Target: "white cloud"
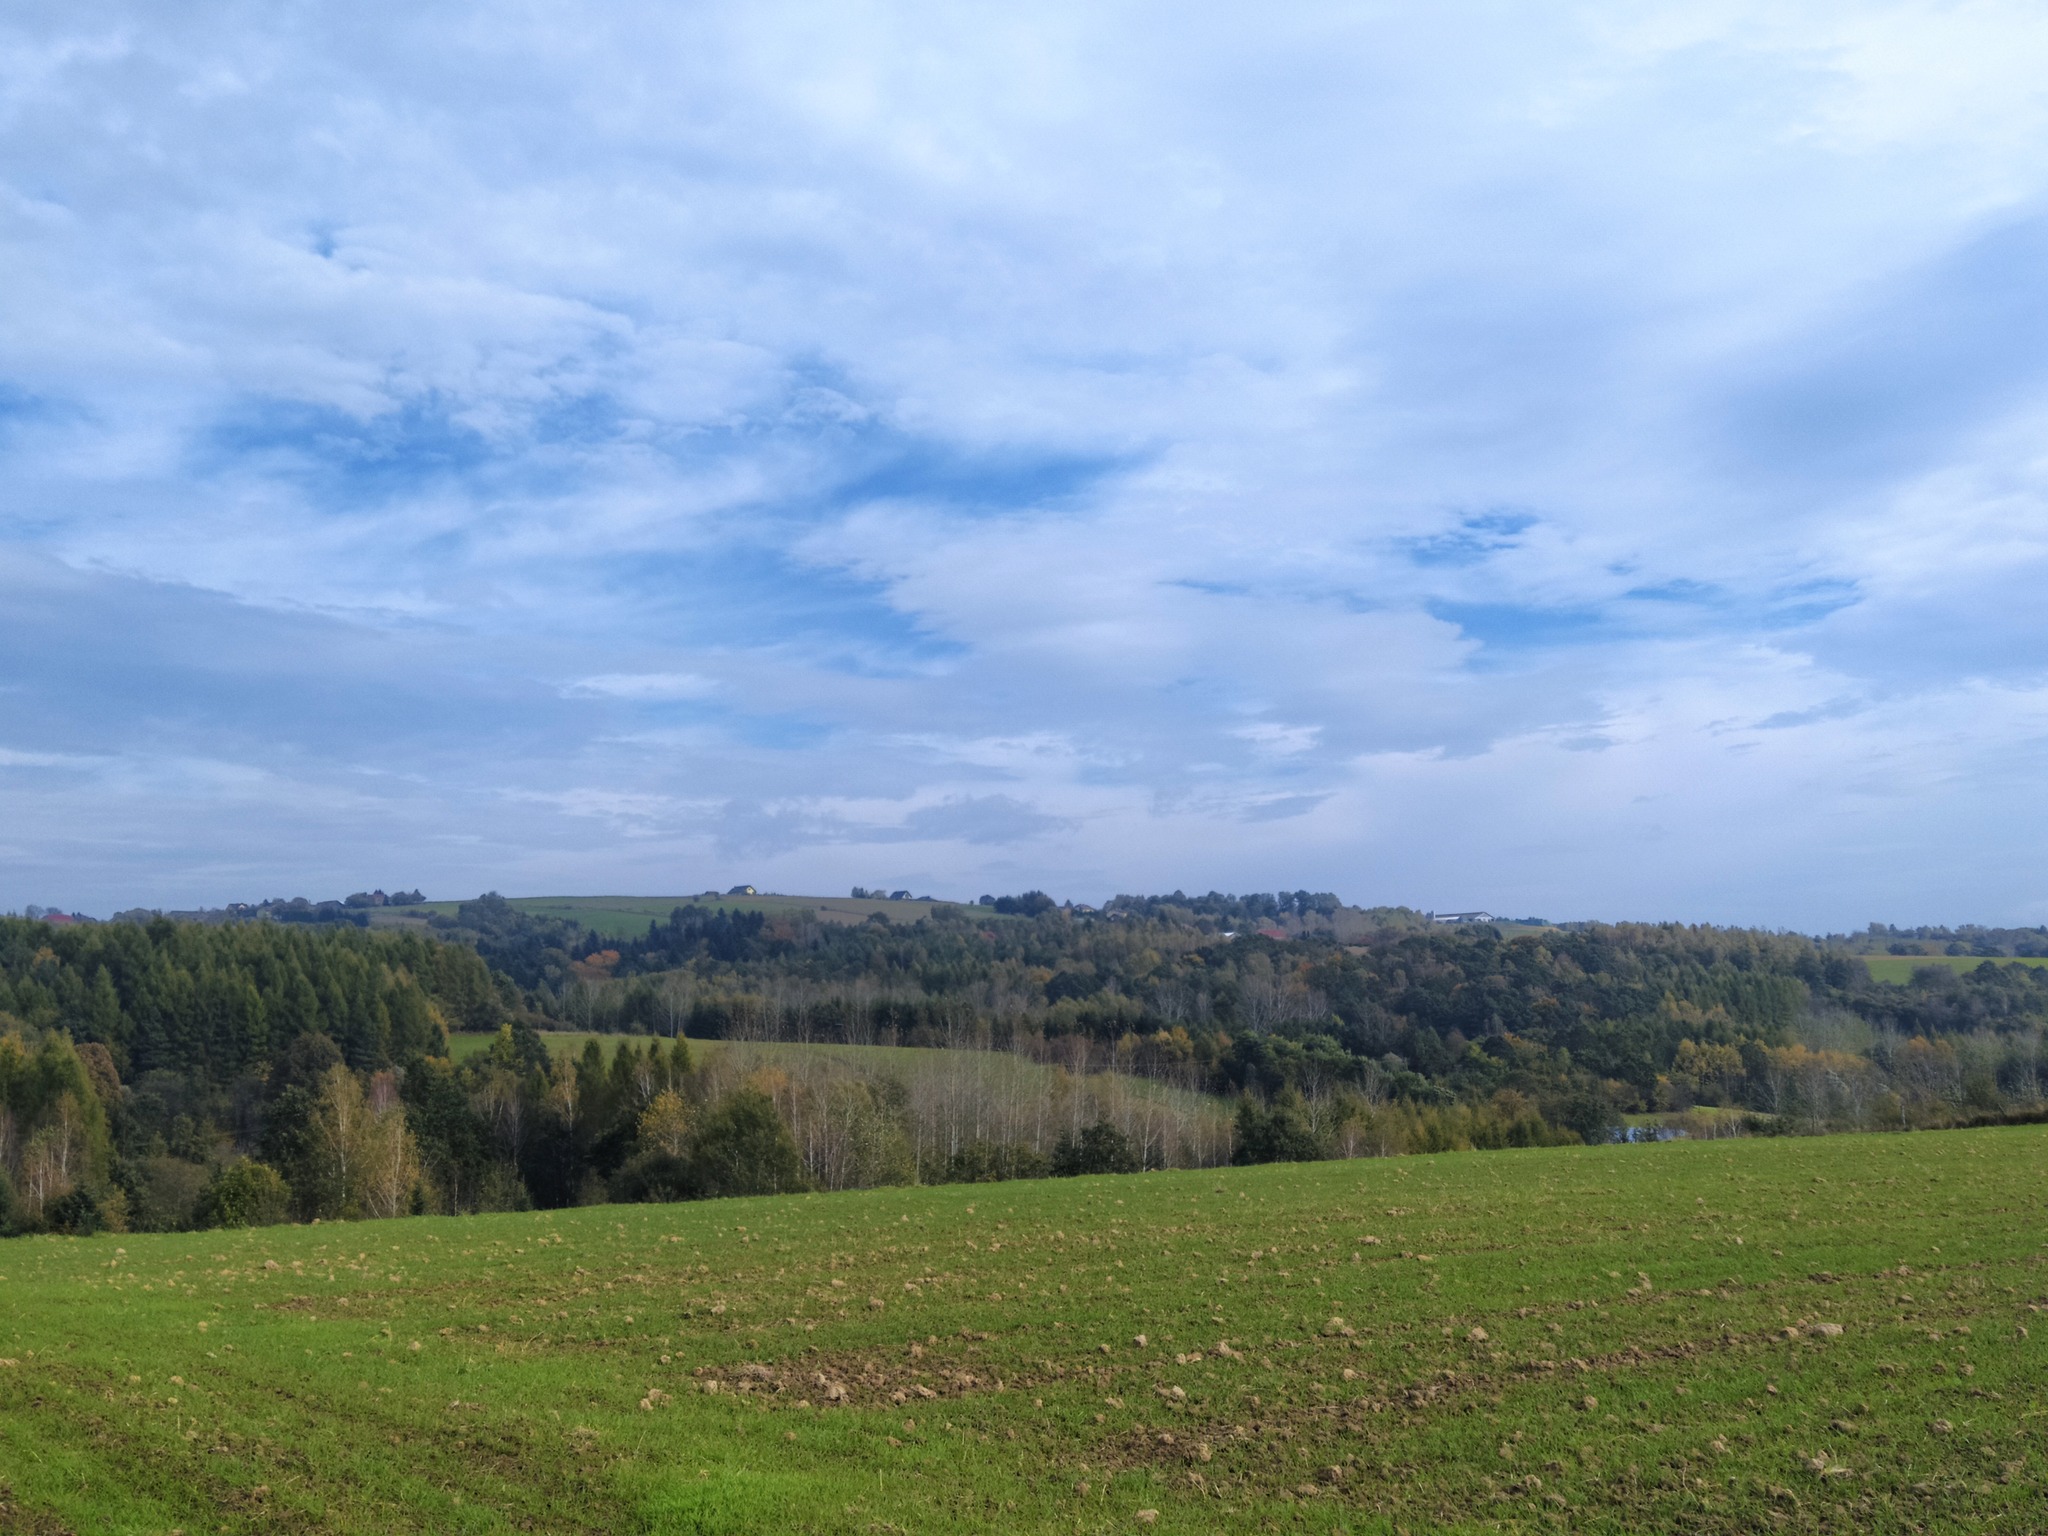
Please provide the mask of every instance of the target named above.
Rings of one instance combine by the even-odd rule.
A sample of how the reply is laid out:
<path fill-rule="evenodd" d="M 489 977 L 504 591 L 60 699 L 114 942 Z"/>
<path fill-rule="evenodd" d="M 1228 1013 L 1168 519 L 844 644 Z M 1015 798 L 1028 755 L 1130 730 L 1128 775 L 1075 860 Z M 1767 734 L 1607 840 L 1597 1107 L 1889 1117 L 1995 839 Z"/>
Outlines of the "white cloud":
<path fill-rule="evenodd" d="M 102 760 L 94 757 L 57 753 L 20 751 L 0 746 L 0 768 L 83 769 L 98 766 Z"/>
<path fill-rule="evenodd" d="M 1275 722 L 1262 722 L 1236 729 L 1231 734 L 1250 743 L 1261 752 L 1277 757 L 1289 757 L 1310 751 L 1316 746 L 1321 733 L 1321 726 L 1286 725 Z"/>
<path fill-rule="evenodd" d="M 581 678 L 564 689 L 569 694 L 652 702 L 697 700 L 709 697 L 717 691 L 718 685 L 715 680 L 689 673 L 614 673 Z"/>

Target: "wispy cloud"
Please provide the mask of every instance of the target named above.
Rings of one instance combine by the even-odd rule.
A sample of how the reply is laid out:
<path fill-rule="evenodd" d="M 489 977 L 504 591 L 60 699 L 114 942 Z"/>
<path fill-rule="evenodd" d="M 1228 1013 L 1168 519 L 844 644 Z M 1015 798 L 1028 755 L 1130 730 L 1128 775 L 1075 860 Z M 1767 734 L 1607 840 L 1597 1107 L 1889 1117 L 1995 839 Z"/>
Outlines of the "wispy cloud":
<path fill-rule="evenodd" d="M 1311 751 L 1316 746 L 1321 733 L 1321 727 L 1310 725 L 1291 725 L 1274 722 L 1261 722 L 1236 729 L 1232 734 L 1249 743 L 1261 753 L 1280 758 L 1290 757 Z"/>
<path fill-rule="evenodd" d="M 572 696 L 590 696 L 639 701 L 680 701 L 706 698 L 717 691 L 717 682 L 694 673 L 613 673 L 582 678 L 568 685 L 563 691 Z"/>
<path fill-rule="evenodd" d="M 96 757 L 46 752 L 30 752 L 0 747 L 0 768 L 58 769 L 77 770 L 98 766 L 105 760 Z"/>

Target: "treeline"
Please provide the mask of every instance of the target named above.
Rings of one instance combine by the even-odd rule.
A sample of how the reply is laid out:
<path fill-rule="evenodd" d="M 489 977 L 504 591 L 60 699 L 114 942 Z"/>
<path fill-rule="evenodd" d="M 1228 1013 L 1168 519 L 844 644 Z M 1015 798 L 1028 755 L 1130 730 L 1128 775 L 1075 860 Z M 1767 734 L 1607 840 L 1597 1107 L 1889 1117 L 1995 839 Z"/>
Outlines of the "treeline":
<path fill-rule="evenodd" d="M 297 1036 L 317 1032 L 333 1038 L 351 1067 L 370 1069 L 443 1049 L 447 1029 L 494 1029 L 517 999 L 517 988 L 500 986 L 473 950 L 412 935 L 377 935 L 347 928 L 316 930 L 264 921 L 212 926 L 169 921 L 58 926 L 0 917 L 0 1017 L 39 1031 L 58 1028 L 77 1041 L 101 1044 L 124 1077 L 163 1071 L 221 1084 L 265 1063 Z"/>
<path fill-rule="evenodd" d="M 295 1037 L 261 1075 L 239 1077 L 223 1097 L 192 1076 L 173 1083 L 160 1069 L 132 1085 L 121 1082 L 105 1045 L 19 1027 L 0 1033 L 0 1232 L 161 1230 L 559 1206 L 612 1198 L 680 1198 L 805 1188 L 803 1165 L 772 1101 L 747 1084 L 703 1101 L 684 1046 L 639 1050 L 629 1041 L 609 1059 L 550 1062 L 536 1036 L 507 1024 L 490 1050 L 459 1066 L 446 1056 L 413 1055 L 392 1066 L 352 1069 L 333 1036 L 316 1030 Z"/>
<path fill-rule="evenodd" d="M 1930 1126 L 2043 1112 L 2048 967 L 1923 965 L 1903 985 L 1877 984 L 1851 947 L 1785 934 L 1674 925 L 1577 925 L 1524 932 L 1340 907 L 1322 895 L 1120 898 L 1100 912 L 1026 902 L 936 908 L 913 922 L 688 903 L 624 941 L 525 914 L 495 896 L 465 904 L 428 934 L 276 922 L 65 924 L 0 919 L 0 1036 L 8 1039 L 0 1135 L 6 1217 L 17 1226 L 175 1226 L 279 1211 L 304 1217 L 412 1210 L 466 1210 L 723 1192 L 749 1167 L 814 1187 L 1606 1139 L 1646 1116 L 1689 1134 Z M 887 1069 L 765 1053 L 781 1043 L 933 1046 L 945 1053 Z M 534 1032 L 551 1024 L 667 1040 L 553 1063 Z M 454 1063 L 448 1031 L 498 1032 L 491 1050 Z M 677 1054 L 682 1036 L 724 1043 L 706 1061 Z"/>
<path fill-rule="evenodd" d="M 539 997 L 549 996 L 575 979 L 574 965 L 578 952 L 587 952 L 594 935 L 580 925 L 561 919 L 537 916 L 520 911 L 494 892 L 460 904 L 456 915 L 432 914 L 427 921 L 438 935 L 473 948 L 492 970 Z"/>
<path fill-rule="evenodd" d="M 1122 1171 L 1302 1157 L 1538 1144 L 1563 1138 L 1526 1099 L 1504 1092 L 1481 1104 L 1393 1103 L 1354 1084 L 1252 1084 L 1235 1105 L 1170 1082 L 1169 1064 L 1196 1065 L 1196 1038 L 1182 1027 L 1141 1043 L 1016 1031 L 1003 1052 L 971 1009 L 913 1019 L 915 1028 L 950 1027 L 957 1050 L 854 1060 L 733 1039 L 699 1062 L 683 1040 L 622 1038 L 609 1053 L 591 1041 L 576 1059 L 551 1058 L 509 984 L 495 984 L 473 951 L 414 936 L 276 926 L 151 924 L 78 929 L 12 922 L 0 936 L 0 1230 L 88 1232 L 559 1206 L 609 1199 L 673 1199 L 797 1189 Z M 485 1026 L 501 1020 L 489 1047 L 458 1063 L 448 1050 L 448 1024 Z"/>
<path fill-rule="evenodd" d="M 1920 926 L 1905 928 L 1873 922 L 1862 932 L 1844 937 L 1843 945 L 1857 952 L 1907 956 L 1926 955 L 1992 957 L 2048 957 L 2048 925 L 2014 928 L 1967 924 L 1952 928 L 1945 926 Z"/>
<path fill-rule="evenodd" d="M 510 982 L 496 982 L 473 950 L 420 937 L 261 923 L 62 926 L 8 920 L 0 934 L 0 1231 L 172 1230 L 196 1226 L 558 1206 L 608 1199 L 669 1199 L 893 1182 L 1215 1162 L 1231 1155 L 1229 1114 L 1213 1103 L 1136 1080 L 1086 1076 L 971 1052 L 943 1056 L 900 1078 L 752 1062 L 723 1051 L 715 1068 L 697 1069 L 684 1042 L 622 1040 L 610 1054 L 592 1044 L 575 1060 L 550 1058 Z M 496 1025 L 491 1048 L 455 1062 L 447 1029 Z"/>
<path fill-rule="evenodd" d="M 878 1066 L 795 1048 L 735 1044 L 695 1059 L 687 1042 L 620 1038 L 608 1054 L 592 1039 L 576 1057 L 551 1057 L 524 1023 L 505 1023 L 487 1049 L 465 1060 L 418 1054 L 394 1066 L 353 1070 L 332 1037 L 316 1030 L 294 1038 L 261 1075 L 241 1078 L 215 1119 L 195 1081 L 172 1085 L 161 1071 L 124 1085 L 104 1044 L 75 1042 L 58 1029 L 0 1033 L 0 1230 L 93 1233 L 555 1207 L 611 1200 L 670 1200 L 912 1183 L 963 1182 L 1574 1141 L 1509 1092 L 1484 1105 L 1376 1104 L 1351 1091 L 1242 1097 L 1236 1106 L 1118 1073 L 1076 1073 L 1009 1052 L 932 1052 Z M 182 1113 L 165 1093 L 184 1087 Z"/>
<path fill-rule="evenodd" d="M 99 1225 L 180 1226 L 207 1219 L 208 1201 L 258 1201 L 259 1190 L 213 1185 L 238 1154 L 310 1135 L 307 1052 L 364 1091 L 370 1123 L 384 1125 L 391 1091 L 410 1066 L 447 1053 L 448 1030 L 493 1028 L 505 1018 L 518 989 L 499 984 L 473 950 L 414 936 L 256 922 L 211 926 L 157 918 L 142 924 L 64 925 L 0 918 L 0 1228 L 83 1230 Z M 391 1203 L 360 1184 L 363 1159 L 351 1159 L 340 1199 L 352 1209 L 382 1209 Z M 352 1106 L 327 1105 L 354 1125 Z"/>
<path fill-rule="evenodd" d="M 0 1034 L 0 1232 L 150 1230 L 569 1206 L 609 1200 L 661 1200 L 1217 1164 L 1233 1155 L 1233 1121 L 1220 1104 L 1133 1079 L 1069 1074 L 1001 1056 L 941 1052 L 899 1073 L 879 1073 L 800 1054 L 794 1059 L 733 1046 L 698 1064 L 686 1043 L 620 1039 L 608 1053 L 591 1040 L 578 1057 L 551 1057 L 529 1026 L 505 1023 L 488 1048 L 463 1060 L 416 1054 L 391 1066 L 351 1069 L 333 1037 L 317 1030 L 296 1036 L 267 1067 L 211 1095 L 198 1077 L 174 1082 L 161 1069 L 125 1085 L 104 1045 L 19 1026 Z"/>
<path fill-rule="evenodd" d="M 1967 971 L 1929 964 L 1903 985 L 1877 984 L 1851 948 L 1798 935 L 1677 925 L 1576 925 L 1510 934 L 1490 925 L 1434 925 L 1403 909 L 1344 915 L 1362 934 L 1222 932 L 1215 925 L 1260 916 L 1271 924 L 1320 916 L 1324 898 L 1298 892 L 1294 898 L 1120 898 L 1099 914 L 1054 908 L 1028 920 L 961 906 L 906 924 L 878 915 L 858 924 L 689 904 L 628 941 L 585 934 L 525 997 L 535 1010 L 570 1027 L 737 1039 L 1037 1050 L 1045 1042 L 1083 1041 L 1097 1063 L 1220 1095 L 1334 1088 L 1417 1105 L 1483 1104 L 1505 1090 L 1523 1096 L 1548 1125 L 1594 1138 L 1631 1116 L 1706 1104 L 1768 1117 L 1784 1112 L 1783 1074 L 1770 1053 L 1798 1046 L 1859 1055 L 1876 1092 L 1895 1089 L 1907 1119 L 1927 1123 L 2038 1103 L 2042 1028 L 2048 1024 L 2048 969 L 1995 961 Z M 1930 1097 L 1896 1074 L 1915 1038 L 1967 1059 L 1954 1092 Z M 1682 1051 L 1732 1050 L 1741 1069 L 1693 1089 Z M 1836 1040 L 1846 1019 L 1861 1032 L 1846 1048 Z"/>

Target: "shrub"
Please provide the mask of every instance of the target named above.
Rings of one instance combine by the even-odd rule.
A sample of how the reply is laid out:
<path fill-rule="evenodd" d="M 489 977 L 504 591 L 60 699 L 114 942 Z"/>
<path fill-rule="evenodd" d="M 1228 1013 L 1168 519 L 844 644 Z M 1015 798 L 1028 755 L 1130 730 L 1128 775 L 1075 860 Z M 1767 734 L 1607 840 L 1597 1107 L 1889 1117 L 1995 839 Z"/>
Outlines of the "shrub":
<path fill-rule="evenodd" d="M 533 1201 L 529 1191 L 514 1167 L 501 1162 L 492 1164 L 479 1183 L 473 1204 L 477 1212 L 526 1211 L 533 1209 Z"/>
<path fill-rule="evenodd" d="M 1605 1096 L 1589 1091 L 1582 1091 L 1564 1103 L 1553 1118 L 1565 1128 L 1574 1132 L 1587 1144 L 1598 1145 L 1612 1140 L 1624 1121 Z"/>
<path fill-rule="evenodd" d="M 1108 1121 L 1098 1121 L 1082 1132 L 1078 1140 L 1068 1137 L 1058 1143 L 1052 1157 L 1051 1172 L 1058 1176 L 1139 1172 L 1143 1164 L 1127 1137 Z"/>
<path fill-rule="evenodd" d="M 291 1195 L 288 1185 L 275 1169 L 245 1157 L 218 1169 L 201 1196 L 194 1214 L 195 1224 L 202 1227 L 236 1228 L 277 1224 L 288 1219 Z"/>
<path fill-rule="evenodd" d="M 642 1153 L 627 1162 L 613 1178 L 611 1187 L 613 1198 L 628 1202 L 666 1202 L 691 1198 L 696 1192 L 695 1172 L 689 1160 L 657 1150 Z"/>
<path fill-rule="evenodd" d="M 1240 1165 L 1283 1161 L 1292 1162 L 1320 1160 L 1326 1153 L 1306 1122 L 1298 1095 L 1290 1089 L 1281 1091 L 1269 1108 L 1248 1096 L 1239 1103 L 1233 1161 Z"/>
<path fill-rule="evenodd" d="M 202 1164 L 167 1155 L 143 1157 L 125 1166 L 122 1173 L 131 1201 L 131 1226 L 138 1231 L 177 1231 L 192 1226 L 194 1213 L 209 1181 L 209 1170 Z"/>
<path fill-rule="evenodd" d="M 954 1152 L 947 1161 L 938 1179 L 944 1182 L 992 1182 L 1015 1179 L 1044 1177 L 1051 1169 L 1049 1159 L 1026 1144 L 974 1141 Z"/>
<path fill-rule="evenodd" d="M 705 1197 L 769 1194 L 801 1191 L 805 1186 L 799 1152 L 768 1097 L 756 1089 L 742 1087 L 727 1095 L 706 1115 L 696 1135 L 689 1159 L 690 1184 L 695 1194 Z"/>
<path fill-rule="evenodd" d="M 98 1201 L 82 1188 L 73 1190 L 47 1203 L 44 1209 L 44 1222 L 50 1231 L 67 1235 L 86 1236 L 106 1229 L 108 1224 Z"/>

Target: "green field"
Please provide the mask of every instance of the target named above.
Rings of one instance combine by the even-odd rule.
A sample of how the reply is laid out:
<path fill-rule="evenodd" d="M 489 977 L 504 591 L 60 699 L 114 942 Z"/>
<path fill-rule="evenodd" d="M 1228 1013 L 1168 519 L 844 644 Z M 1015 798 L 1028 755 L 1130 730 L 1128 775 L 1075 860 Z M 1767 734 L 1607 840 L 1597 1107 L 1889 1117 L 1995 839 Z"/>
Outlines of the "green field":
<path fill-rule="evenodd" d="M 763 894 L 741 896 L 701 893 L 693 895 L 655 897 L 615 896 L 510 898 L 510 906 L 536 916 L 570 919 L 612 939 L 643 936 L 650 921 L 665 922 L 676 907 L 693 903 L 730 910 L 759 911 L 772 915 L 801 915 L 829 922 L 856 923 L 879 911 L 894 921 L 909 923 L 928 916 L 937 908 L 960 905 L 941 901 L 900 901 Z M 399 909 L 380 909 L 372 920 L 383 926 L 416 923 L 428 913 L 455 914 L 461 903 L 442 900 Z M 996 914 L 984 910 L 983 917 L 997 921 Z"/>
<path fill-rule="evenodd" d="M 0 1530 L 12 1532 L 460 1532 L 1759 1531 L 2038 1531 L 2048 1527 L 2048 1377 L 2037 1332 L 2048 1324 L 2048 1128 L 1531 1151 L 183 1235 L 13 1239 L 0 1247 Z"/>
<path fill-rule="evenodd" d="M 1902 985 L 1910 981 L 1914 970 L 1921 967 L 1936 966 L 1947 967 L 1959 972 L 1971 971 L 1986 963 L 2017 964 L 2036 967 L 2048 964 L 2048 958 L 2038 957 L 2013 958 L 2007 957 L 1866 955 L 1858 957 L 1864 961 L 1873 979 L 1879 982 Z"/>
<path fill-rule="evenodd" d="M 698 1069 L 728 1067 L 735 1074 L 776 1067 L 800 1074 L 807 1068 L 822 1067 L 855 1075 L 914 1083 L 927 1074 L 939 1073 L 957 1089 L 964 1082 L 985 1087 L 992 1095 L 1056 1101 L 1058 1068 L 1006 1051 L 849 1044 L 688 1040 L 689 1050 Z M 1111 1072 L 1081 1073 L 1080 1081 L 1114 1085 L 1117 1092 L 1134 1100 L 1149 1100 L 1183 1116 L 1227 1121 L 1232 1109 L 1216 1096 L 1142 1076 Z M 638 1051 L 652 1044 L 667 1050 L 667 1037 L 542 1030 L 540 1037 L 554 1058 L 580 1056 L 587 1043 L 595 1042 L 604 1060 L 610 1062 L 622 1041 L 630 1041 Z M 462 1062 L 488 1048 L 495 1035 L 457 1033 L 449 1036 L 451 1058 Z"/>

